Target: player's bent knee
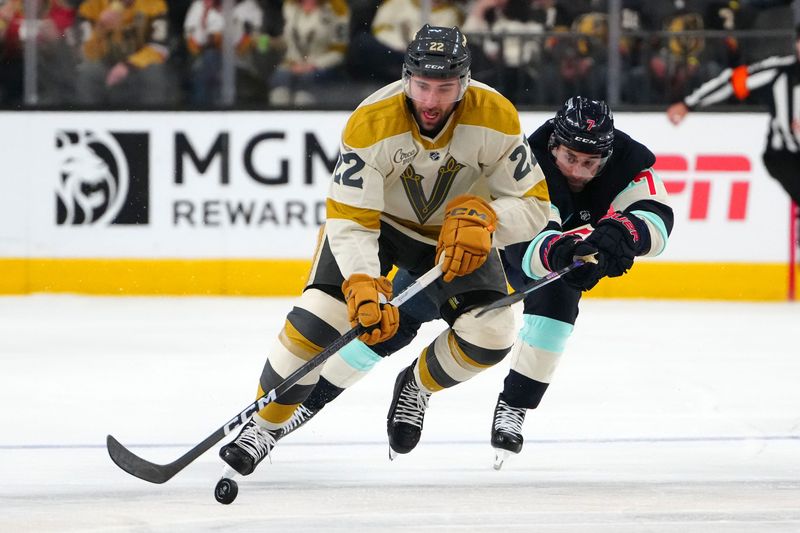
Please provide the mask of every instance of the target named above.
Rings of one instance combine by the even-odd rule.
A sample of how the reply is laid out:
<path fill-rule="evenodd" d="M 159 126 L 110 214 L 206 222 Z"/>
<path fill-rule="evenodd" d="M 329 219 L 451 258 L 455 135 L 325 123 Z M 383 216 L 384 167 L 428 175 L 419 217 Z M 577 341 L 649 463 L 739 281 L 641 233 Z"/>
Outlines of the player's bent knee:
<path fill-rule="evenodd" d="M 346 307 L 343 301 L 337 299 L 321 290 L 314 288 L 305 290 L 300 297 L 295 303 L 294 313 L 302 315 L 311 314 L 331 326 L 341 334 L 350 329 L 350 326 L 346 311 Z M 296 312 L 299 308 L 300 312 Z"/>
<path fill-rule="evenodd" d="M 477 308 L 462 315 L 456 320 L 453 326 L 453 330 L 457 337 L 474 346 L 483 348 L 489 353 L 495 354 L 491 359 L 498 359 L 493 361 L 484 361 L 488 364 L 494 364 L 502 359 L 509 351 L 514 342 L 516 335 L 515 316 L 510 306 L 493 310 L 479 318 L 475 316 L 482 308 Z"/>

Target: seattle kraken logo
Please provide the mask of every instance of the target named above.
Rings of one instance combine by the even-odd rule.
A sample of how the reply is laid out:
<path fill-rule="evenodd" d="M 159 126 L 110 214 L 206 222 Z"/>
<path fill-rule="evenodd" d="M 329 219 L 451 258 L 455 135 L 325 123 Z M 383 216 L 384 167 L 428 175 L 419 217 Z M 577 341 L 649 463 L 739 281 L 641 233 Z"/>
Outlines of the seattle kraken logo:
<path fill-rule="evenodd" d="M 57 207 L 56 220 L 58 225 L 85 225 L 140 224 L 147 223 L 148 145 L 146 134 L 84 131 L 57 131 L 56 144 L 59 177 L 56 185 Z"/>
<path fill-rule="evenodd" d="M 426 198 L 421 183 L 424 177 L 416 173 L 413 165 L 409 165 L 400 176 L 407 195 L 420 223 L 424 224 L 430 217 L 442 204 L 447 197 L 457 174 L 464 166 L 450 156 L 438 170 L 436 180 L 430 197 Z"/>

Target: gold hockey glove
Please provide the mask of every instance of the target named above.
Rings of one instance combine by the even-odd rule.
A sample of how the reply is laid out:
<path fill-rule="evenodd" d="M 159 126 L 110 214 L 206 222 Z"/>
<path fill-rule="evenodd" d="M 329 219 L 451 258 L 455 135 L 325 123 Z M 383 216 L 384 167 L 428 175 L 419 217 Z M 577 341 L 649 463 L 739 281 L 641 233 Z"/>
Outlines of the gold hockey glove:
<path fill-rule="evenodd" d="M 491 206 L 481 198 L 471 195 L 461 195 L 448 203 L 445 209 L 445 217 L 438 241 L 436 257 L 438 262 L 444 253 L 444 260 L 442 267 L 444 274 L 443 278 L 445 282 L 450 282 L 457 276 L 464 276 L 478 269 L 486 260 L 491 250 L 492 234 L 496 227 L 497 216 Z"/>
<path fill-rule="evenodd" d="M 358 338 L 367 344 L 372 345 L 385 341 L 395 335 L 399 326 L 399 313 L 396 307 L 388 303 L 380 303 L 380 295 L 384 296 L 388 302 L 392 296 L 392 283 L 385 277 L 374 278 L 365 274 L 352 274 L 343 284 L 342 289 L 348 307 L 348 317 L 352 326 L 362 325 L 369 330 Z"/>

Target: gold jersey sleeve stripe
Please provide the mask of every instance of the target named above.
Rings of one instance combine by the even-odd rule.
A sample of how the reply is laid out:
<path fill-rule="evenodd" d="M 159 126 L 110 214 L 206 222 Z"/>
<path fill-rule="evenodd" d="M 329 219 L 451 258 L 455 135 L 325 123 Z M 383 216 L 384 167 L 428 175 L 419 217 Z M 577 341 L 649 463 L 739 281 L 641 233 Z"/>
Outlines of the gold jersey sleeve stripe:
<path fill-rule="evenodd" d="M 326 201 L 326 214 L 328 219 L 340 219 L 351 220 L 368 229 L 376 230 L 380 229 L 380 211 L 369 209 L 354 207 L 328 198 Z"/>
<path fill-rule="evenodd" d="M 549 190 L 546 183 L 546 179 L 542 179 L 533 187 L 527 191 L 523 196 L 527 198 L 532 197 L 543 201 L 550 202 Z"/>

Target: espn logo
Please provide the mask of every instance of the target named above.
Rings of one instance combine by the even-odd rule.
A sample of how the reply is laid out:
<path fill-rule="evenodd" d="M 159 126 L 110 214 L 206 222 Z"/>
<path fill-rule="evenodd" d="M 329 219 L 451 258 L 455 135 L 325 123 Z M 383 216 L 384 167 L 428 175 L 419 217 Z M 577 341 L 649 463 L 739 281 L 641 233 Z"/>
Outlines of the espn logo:
<path fill-rule="evenodd" d="M 727 194 L 727 220 L 734 221 L 746 220 L 750 183 L 751 162 L 747 156 L 733 155 L 700 154 L 695 157 L 691 167 L 687 158 L 681 155 L 658 154 L 654 168 L 663 179 L 667 192 L 672 196 L 689 194 L 689 220 L 699 221 L 708 220 L 712 189 L 712 179 L 716 181 L 714 185 L 715 194 Z M 731 178 L 727 184 L 721 184 L 718 177 Z"/>

